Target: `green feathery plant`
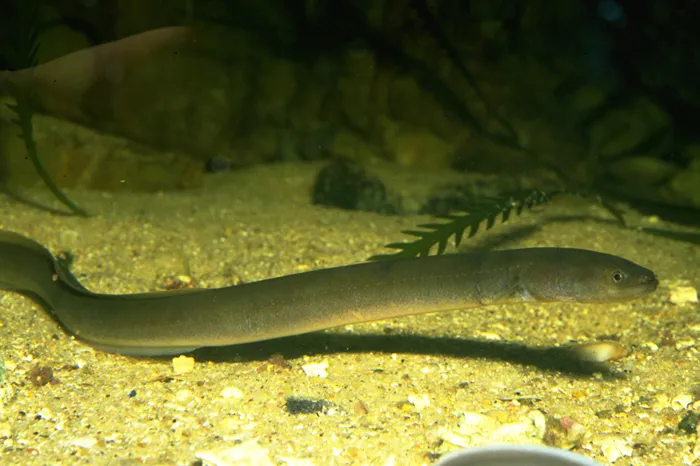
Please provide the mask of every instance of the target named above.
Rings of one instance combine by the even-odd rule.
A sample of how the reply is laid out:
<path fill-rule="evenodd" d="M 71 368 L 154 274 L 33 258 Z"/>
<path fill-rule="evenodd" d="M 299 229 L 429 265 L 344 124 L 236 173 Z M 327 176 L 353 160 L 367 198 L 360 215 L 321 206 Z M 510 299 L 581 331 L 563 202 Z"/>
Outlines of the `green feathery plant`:
<path fill-rule="evenodd" d="M 10 86 L 10 91 L 17 103 L 7 105 L 18 117 L 12 120 L 20 129 L 20 135 L 26 148 L 28 156 L 41 178 L 54 196 L 70 210 L 73 215 L 88 216 L 87 212 L 67 197 L 54 182 L 39 157 L 34 136 L 32 119 L 33 115 L 31 96 L 24 93 Z M 11 65 L 15 69 L 22 69 L 35 67 L 38 63 L 37 54 L 39 47 L 38 33 L 39 29 L 39 9 L 37 0 L 17 0 L 14 5 L 17 15 L 18 23 L 23 29 L 23 33 L 17 33 L 12 46 L 14 52 Z"/>
<path fill-rule="evenodd" d="M 451 237 L 458 248 L 465 234 L 470 238 L 477 234 L 485 221 L 485 229 L 491 229 L 498 219 L 503 223 L 507 222 L 513 212 L 519 215 L 526 209 L 549 202 L 558 192 L 544 192 L 536 190 L 532 190 L 504 197 L 486 197 L 473 201 L 468 211 L 461 214 L 451 214 L 438 216 L 435 218 L 448 220 L 446 222 L 421 224 L 417 226 L 422 230 L 406 230 L 401 232 L 416 237 L 416 241 L 408 242 L 390 243 L 384 247 L 399 250 L 392 254 L 383 254 L 372 256 L 367 260 L 378 260 L 402 258 L 422 257 L 429 255 L 434 246 L 437 245 L 436 255 L 441 255 L 445 250 Z"/>

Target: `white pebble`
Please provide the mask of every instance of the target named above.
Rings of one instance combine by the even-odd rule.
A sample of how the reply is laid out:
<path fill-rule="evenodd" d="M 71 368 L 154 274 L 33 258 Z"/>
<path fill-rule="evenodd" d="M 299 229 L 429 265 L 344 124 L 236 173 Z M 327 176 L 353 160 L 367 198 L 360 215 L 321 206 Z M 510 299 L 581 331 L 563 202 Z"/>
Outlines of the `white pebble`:
<path fill-rule="evenodd" d="M 621 343 L 614 341 L 602 341 L 578 345 L 575 349 L 575 352 L 581 360 L 600 363 L 625 357 L 628 353 L 628 351 Z"/>
<path fill-rule="evenodd" d="M 619 438 L 611 438 L 604 440 L 601 444 L 601 449 L 602 453 L 609 462 L 613 463 L 622 457 L 628 456 L 632 456 L 633 449 L 625 439 L 617 437 Z"/>
<path fill-rule="evenodd" d="M 675 347 L 678 350 L 682 350 L 690 348 L 695 346 L 696 342 L 693 340 L 684 340 L 676 342 Z"/>
<path fill-rule="evenodd" d="M 694 397 L 689 394 L 680 394 L 676 396 L 671 400 L 671 406 L 674 411 L 681 411 L 687 408 L 694 401 Z"/>
<path fill-rule="evenodd" d="M 172 365 L 173 369 L 176 374 L 182 374 L 190 372 L 194 369 L 195 360 L 191 357 L 182 355 L 172 359 Z"/>
<path fill-rule="evenodd" d="M 0 422 L 0 439 L 3 439 L 10 438 L 12 434 L 12 428 L 9 422 Z"/>
<path fill-rule="evenodd" d="M 234 387 L 226 387 L 221 391 L 220 395 L 222 398 L 227 399 L 233 398 L 240 399 L 243 397 L 243 393 L 238 389 Z"/>
<path fill-rule="evenodd" d="M 670 290 L 668 296 L 668 300 L 673 304 L 680 305 L 688 303 L 694 303 L 698 302 L 698 295 L 697 291 L 694 287 L 690 286 L 677 286 Z"/>
<path fill-rule="evenodd" d="M 204 466 L 273 466 L 274 464 L 272 460 L 269 456 L 268 450 L 260 446 L 256 440 L 250 440 L 232 448 L 221 450 L 199 452 L 195 454 L 196 458 L 201 460 Z"/>
<path fill-rule="evenodd" d="M 326 370 L 329 366 L 328 361 L 324 361 L 320 363 L 310 363 L 302 366 L 302 369 L 307 376 L 311 377 L 315 377 L 326 378 L 328 375 Z"/>
<path fill-rule="evenodd" d="M 423 394 L 424 395 L 410 395 L 407 400 L 415 407 L 417 411 L 421 411 L 430 405 L 430 400 L 427 395 Z"/>
<path fill-rule="evenodd" d="M 70 441 L 70 445 L 82 448 L 88 449 L 92 448 L 97 444 L 97 440 L 93 437 L 84 437 L 82 438 L 72 439 L 74 440 Z"/>
<path fill-rule="evenodd" d="M 474 333 L 479 337 L 489 341 L 499 341 L 503 339 L 502 336 L 494 332 L 482 331 L 478 331 Z"/>
<path fill-rule="evenodd" d="M 193 396 L 193 392 L 191 390 L 187 389 L 181 389 L 176 392 L 175 397 L 176 400 L 182 402 L 189 400 Z"/>
<path fill-rule="evenodd" d="M 653 342 L 649 341 L 642 344 L 641 346 L 644 347 L 648 348 L 650 351 L 655 352 L 659 350 L 659 349 L 658 345 Z"/>
<path fill-rule="evenodd" d="M 46 420 L 51 420 L 53 417 L 53 413 L 47 408 L 43 408 L 37 412 L 36 417 Z"/>
<path fill-rule="evenodd" d="M 670 400 L 668 396 L 664 394 L 660 394 L 656 399 L 652 405 L 652 410 L 655 412 L 659 412 L 666 408 L 670 407 Z"/>

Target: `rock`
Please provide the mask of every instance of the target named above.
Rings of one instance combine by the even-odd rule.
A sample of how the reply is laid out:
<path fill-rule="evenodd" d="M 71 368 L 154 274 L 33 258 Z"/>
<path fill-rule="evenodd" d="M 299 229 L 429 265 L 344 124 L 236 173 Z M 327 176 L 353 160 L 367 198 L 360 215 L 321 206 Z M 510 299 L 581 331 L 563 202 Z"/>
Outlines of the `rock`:
<path fill-rule="evenodd" d="M 226 99 L 228 107 L 226 114 L 227 118 L 225 125 L 225 133 L 228 137 L 222 145 L 231 145 L 231 140 L 246 121 L 246 99 L 251 91 L 251 77 L 253 72 L 247 61 L 240 59 L 234 59 L 231 64 L 224 69 L 227 84 L 225 85 Z"/>
<path fill-rule="evenodd" d="M 424 94 L 415 78 L 408 76 L 395 76 L 392 80 L 391 84 L 388 90 L 388 97 L 390 117 L 395 120 L 406 122 L 410 124 L 417 124 L 426 120 L 426 110 L 422 104 L 425 99 Z"/>
<path fill-rule="evenodd" d="M 313 204 L 323 205 L 351 210 L 358 210 L 394 214 L 399 211 L 399 207 L 391 204 L 386 186 L 378 178 L 369 174 L 360 166 L 347 159 L 335 159 L 319 171 L 313 186 L 312 197 Z"/>
<path fill-rule="evenodd" d="M 195 364 L 195 359 L 189 356 L 181 355 L 171 359 L 171 363 L 175 374 L 183 374 L 191 372 L 194 368 Z"/>
<path fill-rule="evenodd" d="M 38 154 L 50 176 L 60 188 L 84 188 L 109 191 L 123 190 L 152 192 L 199 187 L 203 180 L 204 164 L 178 153 L 158 151 L 122 138 L 97 132 L 76 124 L 41 115 L 35 115 L 33 119 L 36 146 Z M 10 111 L 0 113 L 0 155 L 3 159 L 4 176 L 8 183 L 14 186 L 31 187 L 44 185 L 27 153 L 23 142 L 18 133 L 18 127 L 9 121 L 12 116 Z"/>
<path fill-rule="evenodd" d="M 385 150 L 389 153 L 391 158 L 401 166 L 432 170 L 439 170 L 451 167 L 455 150 L 452 144 L 426 130 L 416 128 L 412 129 L 404 127 L 386 141 L 386 146 Z"/>
<path fill-rule="evenodd" d="M 696 171 L 700 171 L 700 145 L 689 145 L 683 149 L 682 154 L 684 159 L 688 160 L 688 169 Z"/>
<path fill-rule="evenodd" d="M 342 111 L 351 124 L 359 128 L 367 128 L 370 122 L 370 100 L 372 96 L 372 90 L 376 69 L 375 57 L 371 51 L 363 49 L 349 50 L 346 54 L 342 68 L 342 73 L 337 83 Z"/>
<path fill-rule="evenodd" d="M 40 45 L 37 51 L 37 62 L 43 63 L 70 53 L 74 51 L 90 47 L 93 45 L 84 35 L 72 28 L 62 25 L 47 29 L 41 32 L 38 39 Z"/>
<path fill-rule="evenodd" d="M 387 121 L 391 121 L 393 126 L 404 123 L 414 128 L 428 130 L 441 137 L 456 141 L 467 131 L 464 122 L 454 116 L 455 108 L 445 108 L 440 103 L 436 101 L 432 94 L 421 87 L 413 76 L 397 75 L 392 77 L 388 84 L 387 93 L 387 103 L 386 116 L 378 119 L 380 124 L 379 131 L 386 133 L 387 129 Z M 465 104 L 455 101 L 454 106 L 459 107 Z M 460 80 L 459 76 L 454 79 Z"/>
<path fill-rule="evenodd" d="M 316 61 L 309 71 L 303 69 L 299 71 L 299 89 L 294 98 L 294 104 L 290 107 L 289 120 L 289 125 L 293 130 L 302 132 L 315 131 L 325 123 L 322 115 L 325 103 L 333 84 L 332 77 L 336 69 L 336 65 L 330 59 L 322 58 Z"/>
<path fill-rule="evenodd" d="M 381 152 L 379 149 L 373 147 L 367 140 L 348 130 L 340 129 L 333 134 L 328 152 L 332 156 L 336 158 L 345 158 L 354 162 L 361 164 L 377 158 Z"/>
<path fill-rule="evenodd" d="M 632 103 L 624 107 L 613 108 L 591 126 L 590 133 L 591 145 L 604 158 L 617 157 L 627 154 L 643 155 L 664 153 L 668 151 L 672 142 L 671 133 L 671 120 L 669 116 L 663 109 L 644 97 L 637 97 Z"/>
<path fill-rule="evenodd" d="M 678 167 L 671 163 L 656 157 L 646 156 L 640 156 L 636 157 L 627 157 L 613 162 L 606 166 L 607 171 L 616 178 L 627 182 L 647 186 L 652 186 L 660 184 L 666 181 L 678 171 Z"/>
<path fill-rule="evenodd" d="M 251 114 L 263 124 L 269 124 L 284 125 L 287 120 L 287 113 L 289 104 L 297 88 L 296 65 L 290 61 L 281 59 L 267 57 L 260 60 L 255 73 L 255 92 L 256 97 L 252 102 Z"/>
<path fill-rule="evenodd" d="M 596 110 L 602 107 L 605 103 L 609 93 L 604 87 L 588 84 L 584 84 L 579 87 L 570 93 L 567 99 L 567 103 L 577 115 L 581 115 L 586 116 L 591 114 Z"/>
<path fill-rule="evenodd" d="M 335 405 L 327 400 L 298 396 L 288 396 L 286 399 L 286 403 L 285 407 L 287 412 L 292 415 L 305 414 L 325 413 Z"/>
<path fill-rule="evenodd" d="M 229 79 L 225 68 L 207 59 L 183 54 L 161 54 L 152 58 L 147 64 L 128 74 L 114 90 L 113 94 L 104 96 L 111 104 L 112 117 L 96 126 L 128 137 L 166 148 L 187 151 L 194 154 L 209 154 L 221 150 L 224 143 L 220 136 L 229 121 L 230 105 L 228 101 Z"/>
<path fill-rule="evenodd" d="M 258 124 L 249 130 L 247 134 L 241 135 L 234 144 L 234 150 L 230 152 L 228 157 L 234 166 L 242 166 L 271 161 L 280 159 L 280 146 L 282 131 L 276 125 L 268 125 Z"/>
<path fill-rule="evenodd" d="M 673 204 L 689 205 L 695 207 L 700 207 L 700 171 L 692 171 L 688 170 L 677 173 L 663 188 L 661 192 L 662 197 Z"/>

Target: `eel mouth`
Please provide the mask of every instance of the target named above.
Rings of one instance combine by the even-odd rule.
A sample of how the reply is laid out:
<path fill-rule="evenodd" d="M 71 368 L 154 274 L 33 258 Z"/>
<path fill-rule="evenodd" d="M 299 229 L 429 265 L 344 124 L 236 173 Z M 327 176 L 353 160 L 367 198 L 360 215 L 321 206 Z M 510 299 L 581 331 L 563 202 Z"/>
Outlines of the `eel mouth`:
<path fill-rule="evenodd" d="M 640 286 L 647 290 L 651 291 L 655 291 L 658 287 L 659 281 L 655 274 L 652 272 L 648 272 L 650 273 L 640 276 L 639 281 Z"/>

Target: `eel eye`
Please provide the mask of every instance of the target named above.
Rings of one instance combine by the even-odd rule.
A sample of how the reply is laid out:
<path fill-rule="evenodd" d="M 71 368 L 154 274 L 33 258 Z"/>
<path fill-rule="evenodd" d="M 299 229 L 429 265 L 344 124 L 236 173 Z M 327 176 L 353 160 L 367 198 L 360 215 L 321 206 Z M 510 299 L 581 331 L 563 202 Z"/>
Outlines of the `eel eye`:
<path fill-rule="evenodd" d="M 612 281 L 615 283 L 619 283 L 623 281 L 625 277 L 625 275 L 620 271 L 616 271 L 612 273 Z"/>

